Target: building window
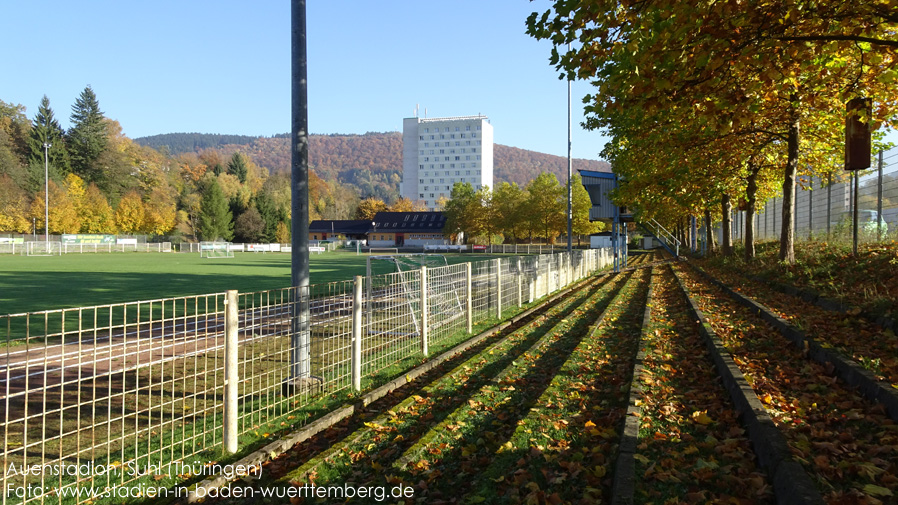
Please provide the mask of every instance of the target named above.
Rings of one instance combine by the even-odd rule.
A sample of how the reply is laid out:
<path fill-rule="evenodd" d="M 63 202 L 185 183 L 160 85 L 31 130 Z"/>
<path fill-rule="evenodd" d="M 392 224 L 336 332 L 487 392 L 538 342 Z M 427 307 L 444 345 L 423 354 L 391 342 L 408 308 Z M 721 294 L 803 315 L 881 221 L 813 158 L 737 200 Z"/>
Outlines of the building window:
<path fill-rule="evenodd" d="M 419 179 L 419 183 L 422 184 L 424 183 L 424 179 Z"/>
<path fill-rule="evenodd" d="M 424 140 L 424 136 L 420 136 L 419 139 L 420 140 Z"/>
<path fill-rule="evenodd" d="M 445 135 L 442 135 L 441 133 L 440 138 L 441 139 L 445 139 Z"/>
<path fill-rule="evenodd" d="M 466 127 L 466 131 L 470 131 L 471 128 L 470 125 L 467 125 Z"/>
<path fill-rule="evenodd" d="M 459 127 L 455 127 L 455 131 L 457 132 L 461 129 Z"/>
<path fill-rule="evenodd" d="M 462 133 L 460 137 L 461 138 L 463 139 L 466 138 L 466 134 Z"/>
<path fill-rule="evenodd" d="M 450 137 L 451 139 L 455 139 L 455 134 L 451 134 Z"/>
<path fill-rule="evenodd" d="M 476 128 L 479 132 L 481 130 L 481 126 L 477 126 Z"/>
<path fill-rule="evenodd" d="M 476 138 L 477 136 L 477 134 L 476 133 L 472 133 L 472 138 Z"/>

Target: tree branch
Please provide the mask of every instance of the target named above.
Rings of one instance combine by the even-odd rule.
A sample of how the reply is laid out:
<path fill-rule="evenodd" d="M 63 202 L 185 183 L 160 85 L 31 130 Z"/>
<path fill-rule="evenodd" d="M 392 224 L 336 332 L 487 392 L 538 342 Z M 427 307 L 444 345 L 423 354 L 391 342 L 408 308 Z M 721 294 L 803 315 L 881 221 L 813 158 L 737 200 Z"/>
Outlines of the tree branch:
<path fill-rule="evenodd" d="M 848 35 L 812 35 L 808 36 L 796 36 L 792 37 L 788 36 L 783 36 L 773 37 L 777 40 L 786 41 L 826 41 L 841 40 L 861 42 L 866 42 L 877 45 L 882 45 L 892 47 L 898 47 L 898 41 L 894 41 L 867 37 Z"/>

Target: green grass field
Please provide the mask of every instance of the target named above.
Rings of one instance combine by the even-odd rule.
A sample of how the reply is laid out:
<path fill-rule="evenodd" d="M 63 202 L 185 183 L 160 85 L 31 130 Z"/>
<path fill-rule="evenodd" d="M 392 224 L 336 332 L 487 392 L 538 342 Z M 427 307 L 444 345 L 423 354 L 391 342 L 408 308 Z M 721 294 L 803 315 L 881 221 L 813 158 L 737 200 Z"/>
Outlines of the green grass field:
<path fill-rule="evenodd" d="M 0 314 L 7 314 L 63 308 L 99 305 L 221 292 L 230 289 L 247 292 L 284 288 L 290 285 L 291 254 L 236 253 L 234 258 L 208 259 L 195 254 L 165 253 L 126 253 L 98 254 L 92 253 L 44 257 L 33 257 L 6 255 L 0 256 Z M 310 256 L 311 284 L 318 284 L 350 279 L 356 275 L 365 275 L 366 255 L 338 251 Z M 468 255 L 448 254 L 447 259 L 450 264 L 466 261 L 480 261 L 490 259 L 489 255 Z"/>

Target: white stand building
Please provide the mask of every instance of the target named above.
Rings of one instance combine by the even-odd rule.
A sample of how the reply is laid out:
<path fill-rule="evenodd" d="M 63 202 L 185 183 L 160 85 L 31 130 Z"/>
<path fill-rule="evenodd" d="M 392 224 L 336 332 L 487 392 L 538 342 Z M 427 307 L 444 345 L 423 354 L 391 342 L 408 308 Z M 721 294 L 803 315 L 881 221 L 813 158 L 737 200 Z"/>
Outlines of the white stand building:
<path fill-rule="evenodd" d="M 471 183 L 475 190 L 485 186 L 493 187 L 493 129 L 486 115 L 437 118 L 404 118 L 403 123 L 403 177 L 400 190 L 400 195 L 413 201 L 423 201 L 428 209 L 437 209 L 440 198 L 449 198 L 453 185 L 457 182 Z"/>

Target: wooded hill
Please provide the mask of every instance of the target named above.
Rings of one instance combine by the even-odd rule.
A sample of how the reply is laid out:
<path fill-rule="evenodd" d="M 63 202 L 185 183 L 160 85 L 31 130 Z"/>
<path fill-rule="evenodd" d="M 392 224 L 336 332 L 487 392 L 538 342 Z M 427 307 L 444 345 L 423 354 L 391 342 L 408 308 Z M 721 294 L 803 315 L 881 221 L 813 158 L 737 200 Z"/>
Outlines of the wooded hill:
<path fill-rule="evenodd" d="M 366 186 L 375 182 L 392 186 L 397 193 L 402 171 L 402 135 L 398 132 L 355 134 L 310 135 L 309 164 L 322 179 L 338 181 L 358 186 L 365 195 Z M 273 174 L 290 172 L 290 135 L 286 134 L 265 137 L 188 133 L 173 133 L 133 139 L 139 144 L 168 151 L 172 155 L 214 149 L 228 157 L 238 150 L 249 155 L 256 164 L 267 169 Z M 496 144 L 494 148 L 494 185 L 508 181 L 523 186 L 543 172 L 554 173 L 559 181 L 567 181 L 567 158 Z M 600 171 L 610 171 L 610 165 L 602 161 L 574 159 L 572 168 Z"/>

